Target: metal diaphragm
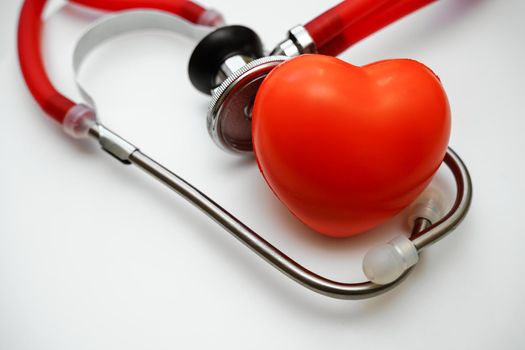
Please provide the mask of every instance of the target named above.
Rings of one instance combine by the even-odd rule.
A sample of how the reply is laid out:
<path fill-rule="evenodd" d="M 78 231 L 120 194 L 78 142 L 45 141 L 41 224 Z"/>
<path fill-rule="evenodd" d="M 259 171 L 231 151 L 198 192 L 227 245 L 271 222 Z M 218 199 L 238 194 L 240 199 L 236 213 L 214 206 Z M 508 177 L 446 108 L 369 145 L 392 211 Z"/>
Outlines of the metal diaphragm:
<path fill-rule="evenodd" d="M 214 142 L 221 148 L 228 151 L 237 153 L 242 152 L 251 152 L 253 149 L 252 141 L 251 118 L 251 111 L 258 90 L 265 77 L 269 74 L 271 70 L 289 58 L 285 56 L 269 56 L 252 61 L 229 76 L 220 86 L 213 90 L 213 94 L 207 117 L 207 124 L 208 130 Z"/>

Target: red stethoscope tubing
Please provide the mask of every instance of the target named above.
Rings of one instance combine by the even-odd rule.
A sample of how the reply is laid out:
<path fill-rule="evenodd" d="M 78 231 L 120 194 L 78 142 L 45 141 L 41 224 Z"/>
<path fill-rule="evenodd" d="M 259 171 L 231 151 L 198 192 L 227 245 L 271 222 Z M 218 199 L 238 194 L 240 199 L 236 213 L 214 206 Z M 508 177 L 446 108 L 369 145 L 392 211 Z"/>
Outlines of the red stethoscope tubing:
<path fill-rule="evenodd" d="M 25 0 L 21 11 L 18 28 L 18 53 L 21 69 L 28 88 L 37 102 L 46 113 L 61 124 L 69 110 L 77 104 L 58 91 L 51 82 L 45 68 L 41 52 L 42 16 L 47 0 Z M 152 8 L 170 12 L 184 18 L 189 21 L 196 23 L 206 9 L 190 1 L 182 0 L 157 0 L 153 1 L 143 0 L 133 0 L 129 1 L 119 0 L 76 0 L 72 2 L 103 10 L 122 10 L 136 8 Z"/>
<path fill-rule="evenodd" d="M 354 24 L 384 5 L 387 5 L 398 0 L 346 0 L 329 9 L 309 22 L 304 26 L 312 38 L 317 48 L 323 47 L 328 42 Z"/>
<path fill-rule="evenodd" d="M 191 1 L 177 0 L 70 0 L 68 1 L 89 7 L 107 11 L 118 11 L 142 8 L 147 8 L 165 11 L 179 16 L 193 23 L 197 23 L 206 9 L 203 7 Z"/>
<path fill-rule="evenodd" d="M 18 53 L 21 69 L 27 85 L 30 91 L 37 102 L 46 113 L 59 122 L 62 123 L 67 112 L 75 103 L 57 91 L 51 82 L 46 72 L 41 52 L 42 14 L 47 0 L 26 0 L 23 5 L 19 21 L 18 32 Z"/>
<path fill-rule="evenodd" d="M 381 1 L 373 0 L 346 0 L 308 23 L 306 27 L 313 38 L 320 53 L 335 56 L 362 39 L 385 26 L 435 0 L 385 0 Z M 69 110 L 76 104 L 57 90 L 51 82 L 45 68 L 41 52 L 42 16 L 47 0 L 25 0 L 21 11 L 18 28 L 18 52 L 21 69 L 28 88 L 37 102 L 46 113 L 58 122 L 62 123 Z M 207 9 L 188 0 L 72 0 L 71 2 L 103 10 L 114 11 L 141 8 L 146 8 L 166 11 L 179 16 L 193 23 L 197 23 L 200 17 Z"/>
<path fill-rule="evenodd" d="M 338 34 L 332 37 L 331 40 L 321 45 L 316 45 L 319 53 L 325 55 L 336 56 L 340 54 L 348 48 L 365 38 L 396 21 L 414 12 L 419 9 L 436 1 L 437 0 L 395 0 L 384 4 L 375 10 L 354 23 L 348 26 Z"/>

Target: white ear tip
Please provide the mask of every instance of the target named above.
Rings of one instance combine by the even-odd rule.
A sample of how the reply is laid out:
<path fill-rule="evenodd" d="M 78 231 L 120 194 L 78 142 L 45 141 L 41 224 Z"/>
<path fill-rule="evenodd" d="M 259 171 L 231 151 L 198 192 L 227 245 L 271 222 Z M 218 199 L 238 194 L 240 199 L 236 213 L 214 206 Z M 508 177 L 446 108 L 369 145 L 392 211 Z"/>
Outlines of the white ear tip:
<path fill-rule="evenodd" d="M 418 259 L 418 254 L 417 250 L 411 241 L 404 236 L 399 236 L 388 243 L 371 249 L 365 256 L 363 263 L 363 270 L 368 279 L 374 283 L 383 285 L 391 283 L 398 279 L 407 269 L 417 263 Z"/>

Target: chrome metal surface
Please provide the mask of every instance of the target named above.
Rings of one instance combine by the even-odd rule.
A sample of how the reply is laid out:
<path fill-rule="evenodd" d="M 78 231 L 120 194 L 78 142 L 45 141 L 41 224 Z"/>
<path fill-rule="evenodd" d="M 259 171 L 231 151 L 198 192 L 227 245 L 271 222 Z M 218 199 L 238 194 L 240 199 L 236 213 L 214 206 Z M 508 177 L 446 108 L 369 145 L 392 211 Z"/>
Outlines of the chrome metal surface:
<path fill-rule="evenodd" d="M 289 35 L 293 42 L 294 41 L 302 54 L 314 54 L 318 52 L 313 39 L 308 32 L 305 27 L 301 25 L 298 25 L 289 30 Z"/>
<path fill-rule="evenodd" d="M 425 218 L 417 218 L 414 223 L 413 226 L 412 234 L 410 238 L 418 234 L 432 225 L 432 223 L 428 220 Z"/>
<path fill-rule="evenodd" d="M 371 282 L 351 283 L 343 283 L 327 279 L 307 269 L 286 255 L 271 244 L 205 195 L 181 178 L 139 151 L 135 151 L 131 156 L 130 161 L 160 181 L 192 203 L 261 257 L 289 277 L 302 285 L 318 293 L 335 298 L 344 299 L 359 299 L 368 298 L 383 293 L 398 284 L 408 273 L 389 285 L 378 285 Z M 442 236 L 457 225 L 457 218 L 462 218 L 468 210 L 471 198 L 470 179 L 463 163 L 451 149 L 444 160 L 454 174 L 458 186 L 457 204 L 446 217 L 455 216 L 454 226 L 447 218 L 425 229 L 428 223 L 422 222 L 415 226 L 412 235 L 414 237 L 420 237 L 413 240 L 414 243 L 421 241 L 421 237 L 425 237 L 425 232 L 440 232 Z M 429 241 L 437 239 L 438 233 L 434 233 L 429 237 Z M 419 250 L 426 245 L 419 244 Z M 445 225 L 441 230 L 440 225 Z M 418 232 L 421 228 L 425 231 Z"/>
<path fill-rule="evenodd" d="M 226 59 L 221 66 L 219 72 L 218 71 L 215 81 L 217 87 L 219 85 L 231 75 L 252 61 L 253 61 L 253 58 L 245 56 L 240 55 L 236 55 Z"/>
<path fill-rule="evenodd" d="M 272 52 L 271 55 L 284 55 L 290 57 L 294 57 L 303 54 L 314 54 L 318 52 L 313 39 L 305 28 L 301 25 L 298 25 L 289 30 L 288 34 L 288 38 L 279 43 L 276 47 Z"/>
<path fill-rule="evenodd" d="M 245 113 L 251 111 L 251 105 L 255 99 L 256 94 L 260 85 L 268 73 L 278 65 L 288 59 L 288 57 L 282 56 L 270 56 L 254 60 L 236 71 L 232 74 L 216 89 L 213 92 L 212 100 L 208 111 L 207 122 L 208 131 L 215 143 L 221 148 L 227 151 L 236 152 L 250 152 L 252 149 L 251 128 L 251 116 Z"/>
<path fill-rule="evenodd" d="M 130 164 L 130 155 L 138 149 L 135 146 L 118 135 L 105 127 L 102 124 L 98 123 L 92 126 L 89 131 L 89 135 L 97 139 L 103 150 L 104 150 L 113 156 L 120 161 L 126 164 Z"/>
<path fill-rule="evenodd" d="M 398 279 L 392 283 L 385 285 L 380 285 L 370 282 L 346 283 L 330 280 L 311 271 L 289 257 L 244 224 L 204 194 L 180 177 L 144 154 L 131 144 L 99 124 L 97 128 L 92 129 L 90 135 L 99 140 L 104 149 L 122 161 L 129 162 L 135 165 L 158 180 L 190 202 L 266 261 L 296 282 L 317 293 L 339 299 L 366 299 L 384 293 L 399 284 L 409 274 L 410 269 Z M 457 194 L 454 206 L 444 218 L 435 224 L 429 226 L 429 222 L 425 220 L 417 220 L 412 232 L 411 239 L 419 251 L 434 242 L 455 228 L 467 213 L 472 196 L 471 181 L 467 170 L 461 159 L 449 148 L 444 161 L 454 175 L 457 186 Z"/>
<path fill-rule="evenodd" d="M 353 283 L 344 283 L 333 281 L 313 273 L 283 253 L 232 215 L 190 184 L 172 172 L 139 151 L 135 151 L 130 158 L 131 162 L 163 183 L 186 199 L 219 224 L 257 254 L 276 268 L 292 279 L 306 287 L 318 293 L 340 299 L 359 299 L 368 298 L 383 293 L 398 284 L 402 278 L 389 285 L 378 285 L 371 282 Z"/>
<path fill-rule="evenodd" d="M 450 169 L 455 179 L 456 185 L 456 198 L 452 207 L 446 215 L 440 220 L 417 234 L 412 235 L 411 239 L 418 250 L 420 250 L 434 243 L 454 230 L 461 222 L 467 214 L 471 204 L 472 198 L 472 183 L 470 175 L 467 168 L 459 156 L 450 148 L 445 156 L 444 162 Z"/>
<path fill-rule="evenodd" d="M 288 38 L 279 43 L 270 54 L 273 55 L 283 55 L 289 57 L 295 57 L 300 55 L 301 53 L 300 49 L 296 45 L 293 40 Z"/>

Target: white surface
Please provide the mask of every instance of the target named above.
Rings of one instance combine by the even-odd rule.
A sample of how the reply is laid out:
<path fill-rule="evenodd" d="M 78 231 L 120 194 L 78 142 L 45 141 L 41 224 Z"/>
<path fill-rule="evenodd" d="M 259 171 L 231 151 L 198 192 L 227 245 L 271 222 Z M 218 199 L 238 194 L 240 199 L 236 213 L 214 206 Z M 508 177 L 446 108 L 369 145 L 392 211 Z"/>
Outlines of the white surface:
<path fill-rule="evenodd" d="M 475 197 L 470 215 L 454 234 L 427 250 L 413 273 L 400 287 L 385 295 L 366 301 L 338 301 L 317 295 L 293 283 L 261 261 L 196 210 L 132 168 L 122 166 L 90 144 L 71 141 L 41 113 L 29 95 L 20 76 L 13 48 L 16 1 L 1 2 L 0 43 L 0 160 L 0 349 L 161 349 L 186 348 L 419 349 L 524 349 L 525 341 L 523 316 L 525 309 L 523 199 L 525 187 L 523 99 L 525 95 L 523 64 L 525 57 L 524 1 L 445 0 L 347 51 L 343 58 L 357 65 L 389 57 L 412 57 L 423 61 L 439 73 L 450 96 L 454 117 L 451 143 L 468 163 L 474 179 Z M 400 234 L 405 213 L 369 235 L 334 241 L 314 234 L 297 222 L 270 193 L 253 161 L 225 155 L 208 138 L 203 121 L 208 99 L 191 88 L 185 71 L 192 44 L 169 34 L 150 32 L 123 37 L 102 48 L 85 66 L 85 82 L 92 91 L 105 122 L 204 191 L 286 252 L 323 274 L 341 280 L 362 280 L 361 260 L 367 249 Z M 270 47 L 294 24 L 304 22 L 333 2 L 273 1 L 238 9 L 236 1 L 205 1 L 222 11 L 230 23 L 250 24 Z M 46 28 L 45 50 L 53 79 L 62 91 L 77 99 L 70 62 L 74 40 L 95 16 L 69 7 L 52 16 Z M 438 180 L 446 186 L 448 178 L 441 174 Z"/>

